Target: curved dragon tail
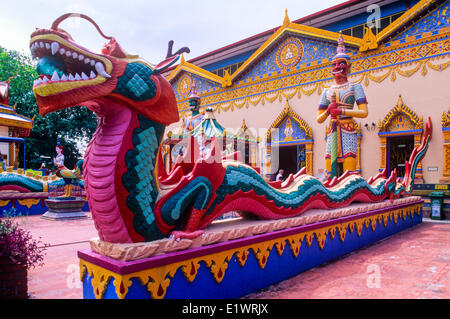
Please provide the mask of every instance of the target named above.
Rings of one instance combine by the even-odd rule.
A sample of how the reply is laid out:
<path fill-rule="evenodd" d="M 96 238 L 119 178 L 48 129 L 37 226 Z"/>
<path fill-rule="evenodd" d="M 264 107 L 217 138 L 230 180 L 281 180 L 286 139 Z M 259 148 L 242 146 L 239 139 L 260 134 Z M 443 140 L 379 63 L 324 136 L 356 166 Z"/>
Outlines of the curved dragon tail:
<path fill-rule="evenodd" d="M 0 190 L 7 190 L 18 191 L 26 193 L 31 192 L 44 192 L 46 188 L 46 182 L 34 179 L 30 177 L 25 176 L 13 173 L 2 173 L 0 176 Z"/>
<path fill-rule="evenodd" d="M 414 178 L 419 162 L 422 160 L 426 153 L 432 136 L 432 125 L 430 116 L 425 124 L 424 131 L 421 143 L 419 146 L 414 148 L 408 161 L 405 162 L 405 176 L 402 183 L 395 183 L 396 172 L 392 172 L 395 176 L 390 175 L 395 178 L 389 178 L 385 185 L 388 187 L 394 196 L 398 196 L 402 194 L 409 194 L 412 192 L 414 183 Z"/>

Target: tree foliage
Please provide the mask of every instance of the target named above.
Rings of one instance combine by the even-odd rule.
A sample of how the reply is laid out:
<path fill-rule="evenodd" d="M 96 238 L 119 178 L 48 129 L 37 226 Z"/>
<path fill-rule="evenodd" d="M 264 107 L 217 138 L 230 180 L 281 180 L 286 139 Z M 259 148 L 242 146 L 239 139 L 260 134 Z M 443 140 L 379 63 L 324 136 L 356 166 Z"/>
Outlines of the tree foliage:
<path fill-rule="evenodd" d="M 11 106 L 16 104 L 16 109 L 17 113 L 31 118 L 35 115 L 33 128 L 29 138 L 26 139 L 25 148 L 25 164 L 27 168 L 39 168 L 44 161 L 48 169 L 52 164 L 52 160 L 56 155 L 55 147 L 57 142 L 58 136 L 64 149 L 65 165 L 69 168 L 73 168 L 77 160 L 85 154 L 81 154 L 77 145 L 77 141 L 89 141 L 96 128 L 96 118 L 95 114 L 86 108 L 80 106 L 69 108 L 48 114 L 44 117 L 40 116 L 37 104 L 32 89 L 33 81 L 39 77 L 35 69 L 35 65 L 30 56 L 13 50 L 8 50 L 0 46 L 0 81 L 5 81 L 10 79 L 9 102 Z M 21 147 L 19 158 L 21 168 L 24 164 L 23 147 Z"/>

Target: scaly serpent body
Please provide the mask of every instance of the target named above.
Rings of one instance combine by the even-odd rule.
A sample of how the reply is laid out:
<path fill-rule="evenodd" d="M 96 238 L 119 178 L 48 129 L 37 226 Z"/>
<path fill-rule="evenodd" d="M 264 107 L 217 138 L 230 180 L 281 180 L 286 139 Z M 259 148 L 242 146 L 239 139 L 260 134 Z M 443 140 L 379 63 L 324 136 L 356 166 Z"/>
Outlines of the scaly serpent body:
<path fill-rule="evenodd" d="M 86 151 L 84 166 L 85 187 L 93 218 L 101 239 L 108 242 L 123 243 L 157 240 L 172 235 L 176 237 L 195 237 L 219 216 L 229 211 L 238 210 L 265 219 L 279 219 L 298 215 L 311 208 L 333 208 L 345 206 L 355 201 L 374 202 L 408 193 L 412 190 L 413 177 L 419 160 L 424 156 L 431 136 L 431 122 L 427 123 L 422 144 L 413 153 L 407 165 L 407 175 L 403 182 L 396 181 L 395 170 L 388 179 L 382 173 L 367 181 L 356 175 L 347 174 L 322 184 L 315 177 L 307 175 L 302 171 L 281 184 L 267 182 L 249 166 L 233 161 L 224 161 L 214 140 L 210 155 L 193 163 L 187 161 L 192 154 L 186 150 L 185 161 L 178 162 L 168 175 L 162 168 L 159 149 L 165 126 L 179 120 L 175 96 L 170 84 L 159 73 L 179 57 L 171 57 L 154 68 L 137 57 L 127 54 L 111 36 L 100 54 L 95 54 L 76 44 L 65 31 L 58 29 L 58 24 L 64 19 L 57 19 L 50 30 L 39 29 L 32 34 L 30 42 L 32 53 L 41 58 L 51 55 L 33 88 L 42 115 L 73 105 L 85 105 L 98 115 L 98 127 Z M 196 148 L 191 138 L 189 149 Z M 67 81 L 66 73 L 70 74 L 71 81 Z"/>

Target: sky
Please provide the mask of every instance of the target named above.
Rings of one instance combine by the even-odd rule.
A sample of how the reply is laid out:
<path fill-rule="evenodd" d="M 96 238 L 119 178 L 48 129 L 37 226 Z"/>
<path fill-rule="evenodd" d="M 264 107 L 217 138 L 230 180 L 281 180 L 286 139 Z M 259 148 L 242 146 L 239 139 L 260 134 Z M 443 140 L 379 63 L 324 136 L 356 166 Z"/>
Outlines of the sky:
<path fill-rule="evenodd" d="M 98 24 L 105 35 L 115 37 L 124 50 L 131 54 L 138 54 L 151 63 L 156 64 L 165 59 L 169 40 L 174 40 L 173 52 L 184 46 L 189 47 L 191 52 L 185 56 L 186 61 L 230 44 L 281 25 L 283 21 L 286 7 L 291 21 L 346 1 L 344 0 L 193 0 L 172 0 L 168 1 L 154 0 L 97 0 L 93 1 L 81 0 L 74 1 L 54 0 L 24 0 L 20 1 L 0 0 L 0 46 L 28 53 L 30 34 L 37 28 L 49 28 L 55 19 L 67 12 L 83 13 L 91 17 Z M 106 40 L 101 37 L 90 23 L 78 18 L 63 21 L 59 27 L 70 33 L 76 42 L 95 52 L 99 52 Z"/>

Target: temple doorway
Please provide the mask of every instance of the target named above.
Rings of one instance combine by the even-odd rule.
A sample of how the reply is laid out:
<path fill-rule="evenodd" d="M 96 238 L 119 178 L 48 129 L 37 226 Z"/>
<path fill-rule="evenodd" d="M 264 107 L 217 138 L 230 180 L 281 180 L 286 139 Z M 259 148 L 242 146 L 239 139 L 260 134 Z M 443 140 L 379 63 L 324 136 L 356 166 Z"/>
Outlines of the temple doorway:
<path fill-rule="evenodd" d="M 297 173 L 299 169 L 300 169 L 306 165 L 305 156 L 305 145 L 294 145 L 290 146 L 279 146 L 279 169 L 284 169 L 284 178 L 288 178 L 289 174 L 293 174 Z"/>
<path fill-rule="evenodd" d="M 264 174 L 267 179 L 273 180 L 280 169 L 284 169 L 284 178 L 287 178 L 291 173 L 294 174 L 304 166 L 306 169 L 306 173 L 312 175 L 313 173 L 313 152 L 312 148 L 313 144 L 312 131 L 311 127 L 292 109 L 286 100 L 285 107 L 268 129 L 266 135 L 266 154 L 264 157 Z"/>
<path fill-rule="evenodd" d="M 387 138 L 388 154 L 388 168 L 389 174 L 395 167 L 397 170 L 397 177 L 404 177 L 405 173 L 405 162 L 408 161 L 411 154 L 414 148 L 414 138 L 413 134 L 408 136 L 401 136 L 389 137 Z"/>

